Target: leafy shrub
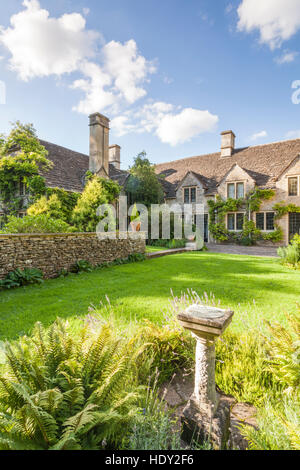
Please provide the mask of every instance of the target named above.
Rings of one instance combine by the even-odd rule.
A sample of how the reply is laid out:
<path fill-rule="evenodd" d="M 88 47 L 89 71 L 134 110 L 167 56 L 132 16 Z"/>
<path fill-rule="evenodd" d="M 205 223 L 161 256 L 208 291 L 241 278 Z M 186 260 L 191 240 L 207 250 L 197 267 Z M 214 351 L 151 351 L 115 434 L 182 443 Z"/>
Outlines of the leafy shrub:
<path fill-rule="evenodd" d="M 117 259 L 111 262 L 100 263 L 97 267 L 92 266 L 88 261 L 84 260 L 79 260 L 72 266 L 71 271 L 73 273 L 87 272 L 91 272 L 95 269 L 101 269 L 121 265 L 132 263 L 145 261 L 146 257 L 143 253 L 132 253 L 127 258 L 123 258 Z M 60 273 L 65 276 L 65 273 Z"/>
<path fill-rule="evenodd" d="M 278 250 L 278 254 L 284 264 L 288 264 L 296 267 L 300 261 L 300 235 L 296 234 L 290 244 L 286 247 L 280 247 Z"/>
<path fill-rule="evenodd" d="M 10 272 L 4 280 L 0 280 L 0 289 L 9 289 L 28 285 L 33 284 L 39 284 L 43 282 L 43 274 L 41 270 L 33 268 L 25 268 L 24 270 L 18 269 L 12 272 Z"/>
<path fill-rule="evenodd" d="M 103 204 L 111 204 L 117 197 L 119 195 L 120 189 L 119 185 L 115 182 L 93 175 L 90 178 L 73 211 L 72 217 L 72 221 L 79 231 L 84 232 L 95 232 L 98 224 L 104 217 L 96 215 L 98 208 Z"/>
<path fill-rule="evenodd" d="M 87 326 L 77 335 L 72 334 L 67 323 L 57 320 L 47 331 L 38 323 L 31 338 L 22 338 L 16 345 L 6 344 L 6 362 L 0 372 L 0 450 L 77 450 L 84 449 L 91 450 L 102 449 L 104 439 L 110 447 L 116 446 L 122 439 L 127 430 L 132 428 L 134 418 L 138 411 L 139 390 L 136 385 L 134 376 L 131 372 L 131 364 L 136 360 L 136 355 L 131 344 L 116 337 L 109 324 L 104 324 L 94 335 Z"/>
<path fill-rule="evenodd" d="M 146 258 L 145 254 L 141 253 L 133 253 L 129 255 L 127 259 L 124 260 L 128 262 L 128 263 L 141 262 L 142 262 L 146 260 Z"/>
<path fill-rule="evenodd" d="M 63 219 L 63 214 L 61 210 L 61 204 L 56 194 L 52 194 L 49 199 L 45 196 L 41 196 L 35 203 L 28 208 L 27 213 L 30 216 L 35 216 L 45 214 L 52 218 L 59 219 Z"/>
<path fill-rule="evenodd" d="M 152 246 L 159 247 L 163 247 L 169 249 L 184 248 L 186 244 L 186 240 L 170 239 L 172 240 L 157 239 L 159 240 L 155 240 L 151 241 L 150 245 Z"/>
<path fill-rule="evenodd" d="M 93 267 L 88 261 L 84 260 L 79 260 L 72 266 L 71 271 L 73 273 L 88 272 L 92 272 L 93 268 Z"/>
<path fill-rule="evenodd" d="M 63 233 L 74 232 L 77 230 L 73 227 L 72 227 L 65 222 L 61 220 L 52 218 L 46 215 L 42 214 L 41 215 L 31 216 L 27 216 L 20 218 L 13 216 L 8 217 L 8 223 L 5 225 L 0 233 L 8 234 L 13 233 Z"/>

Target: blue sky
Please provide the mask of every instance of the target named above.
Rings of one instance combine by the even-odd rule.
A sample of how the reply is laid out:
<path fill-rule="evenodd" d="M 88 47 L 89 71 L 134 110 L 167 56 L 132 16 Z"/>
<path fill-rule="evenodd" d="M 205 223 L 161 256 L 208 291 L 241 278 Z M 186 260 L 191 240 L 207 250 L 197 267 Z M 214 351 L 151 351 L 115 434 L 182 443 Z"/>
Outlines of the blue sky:
<path fill-rule="evenodd" d="M 237 146 L 255 145 L 300 136 L 300 106 L 292 103 L 292 83 L 300 78 L 299 64 L 300 0 L 185 0 L 129 0 L 91 1 L 45 0 L 0 2 L 0 80 L 6 83 L 6 104 L 0 104 L 0 132 L 7 132 L 11 121 L 33 122 L 41 138 L 88 154 L 88 113 L 100 111 L 112 119 L 111 144 L 118 143 L 122 148 L 122 167 L 127 168 L 136 154 L 145 149 L 152 163 L 217 151 L 220 146 L 220 131 L 233 129 L 237 137 Z"/>

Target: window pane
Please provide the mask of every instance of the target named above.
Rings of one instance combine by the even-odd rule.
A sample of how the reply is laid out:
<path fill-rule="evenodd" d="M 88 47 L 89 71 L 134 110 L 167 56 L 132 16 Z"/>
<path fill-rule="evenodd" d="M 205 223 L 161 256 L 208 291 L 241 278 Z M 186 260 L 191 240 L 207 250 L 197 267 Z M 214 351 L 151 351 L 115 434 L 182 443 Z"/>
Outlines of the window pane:
<path fill-rule="evenodd" d="M 236 229 L 239 230 L 243 230 L 244 218 L 244 214 L 242 213 L 238 213 L 237 216 Z"/>
<path fill-rule="evenodd" d="M 189 195 L 189 188 L 185 188 L 184 191 L 184 203 L 188 203 L 190 202 Z"/>
<path fill-rule="evenodd" d="M 258 228 L 260 230 L 264 230 L 264 213 L 257 213 L 256 216 L 256 228 Z"/>
<path fill-rule="evenodd" d="M 237 198 L 244 198 L 244 183 L 238 183 L 237 186 Z"/>
<path fill-rule="evenodd" d="M 270 230 L 270 231 L 274 230 L 275 226 L 274 228 L 274 214 L 273 212 L 271 213 L 267 213 L 266 216 L 266 230 Z"/>
<path fill-rule="evenodd" d="M 196 188 L 191 188 L 191 201 L 192 203 L 196 202 Z"/>
<path fill-rule="evenodd" d="M 227 185 L 227 197 L 230 198 L 235 199 L 235 184 L 231 183 Z"/>
<path fill-rule="evenodd" d="M 228 230 L 235 230 L 235 215 L 233 214 L 228 214 Z"/>
<path fill-rule="evenodd" d="M 298 194 L 298 178 L 296 177 L 292 178 L 289 178 L 289 196 L 297 196 Z"/>

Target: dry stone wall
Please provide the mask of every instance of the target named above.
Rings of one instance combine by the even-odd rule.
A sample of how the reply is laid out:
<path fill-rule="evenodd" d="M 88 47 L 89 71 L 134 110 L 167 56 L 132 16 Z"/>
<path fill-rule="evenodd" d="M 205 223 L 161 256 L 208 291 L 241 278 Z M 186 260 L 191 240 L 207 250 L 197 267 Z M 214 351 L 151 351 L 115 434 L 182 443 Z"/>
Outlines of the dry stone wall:
<path fill-rule="evenodd" d="M 127 234 L 120 235 L 119 239 L 99 239 L 96 233 L 73 233 L 69 234 L 16 234 L 0 235 L 0 279 L 5 278 L 8 273 L 18 268 L 22 269 L 31 267 L 42 270 L 46 278 L 56 277 L 63 269 L 68 270 L 79 260 L 87 260 L 94 266 L 106 262 L 110 262 L 122 258 L 127 258 L 130 254 L 139 253 L 145 253 L 145 240 L 142 234 L 128 234 L 128 238 L 124 239 Z"/>

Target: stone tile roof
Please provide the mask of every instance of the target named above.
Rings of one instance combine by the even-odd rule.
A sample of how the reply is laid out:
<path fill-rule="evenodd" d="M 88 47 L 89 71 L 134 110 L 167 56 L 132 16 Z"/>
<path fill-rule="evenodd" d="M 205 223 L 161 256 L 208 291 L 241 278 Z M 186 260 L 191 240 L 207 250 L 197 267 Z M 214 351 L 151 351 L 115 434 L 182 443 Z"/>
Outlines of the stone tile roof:
<path fill-rule="evenodd" d="M 45 147 L 48 152 L 48 159 L 52 161 L 54 165 L 52 169 L 44 174 L 47 186 L 52 187 L 57 187 L 62 188 L 68 191 L 78 192 L 82 192 L 84 187 L 84 177 L 89 168 L 89 156 L 46 141 L 40 140 L 40 143 Z M 111 163 L 109 166 L 109 175 L 111 179 L 118 182 L 122 186 L 124 185 L 127 179 L 128 175 L 127 171 L 117 170 Z"/>
<path fill-rule="evenodd" d="M 159 175 L 165 175 L 166 181 L 172 184 L 168 197 L 174 197 L 175 192 L 178 185 L 183 179 L 187 173 L 191 171 L 195 173 L 203 179 L 207 188 L 207 194 L 212 194 L 217 191 L 217 186 L 229 170 L 236 164 L 245 170 L 255 181 L 258 186 L 263 187 L 274 187 L 276 178 L 283 172 L 300 153 L 300 139 L 296 139 L 263 145 L 236 149 L 231 157 L 222 157 L 220 152 L 181 159 L 171 162 L 156 165 L 156 173 Z"/>

